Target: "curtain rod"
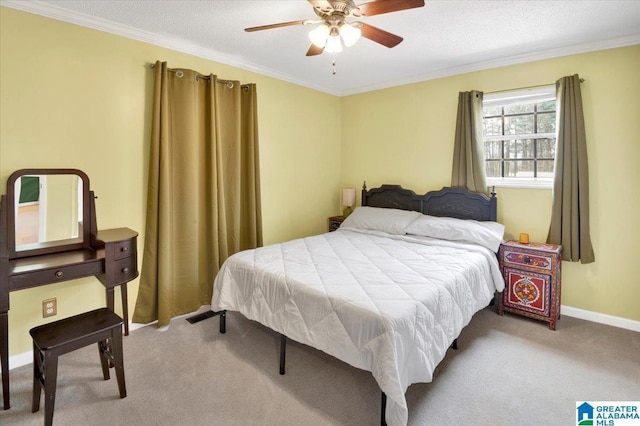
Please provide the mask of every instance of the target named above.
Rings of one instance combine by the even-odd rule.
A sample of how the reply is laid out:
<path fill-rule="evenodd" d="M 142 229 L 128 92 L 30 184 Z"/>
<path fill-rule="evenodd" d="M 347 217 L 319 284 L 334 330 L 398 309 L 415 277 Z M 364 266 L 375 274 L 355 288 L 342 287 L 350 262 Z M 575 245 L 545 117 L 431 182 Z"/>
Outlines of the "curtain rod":
<path fill-rule="evenodd" d="M 224 84 L 229 88 L 233 88 L 235 82 L 228 80 L 217 79 L 216 82 Z M 181 79 L 183 73 L 182 69 L 175 69 L 167 68 L 168 72 L 181 73 L 176 75 Z M 196 79 L 204 79 L 209 81 L 212 78 L 209 76 L 203 75 L 197 72 L 196 73 Z M 240 88 L 248 89 L 250 85 L 246 84 L 241 84 Z M 150 68 L 155 68 L 155 63 L 150 63 Z"/>
<path fill-rule="evenodd" d="M 501 90 L 489 92 L 483 92 L 486 94 L 492 94 L 506 92 L 530 89 L 555 85 L 555 83 L 552 83 L 548 84 L 544 84 L 532 86 L 523 87 L 510 89 Z M 584 78 L 580 78 L 579 80 L 581 84 L 582 83 L 586 81 Z"/>

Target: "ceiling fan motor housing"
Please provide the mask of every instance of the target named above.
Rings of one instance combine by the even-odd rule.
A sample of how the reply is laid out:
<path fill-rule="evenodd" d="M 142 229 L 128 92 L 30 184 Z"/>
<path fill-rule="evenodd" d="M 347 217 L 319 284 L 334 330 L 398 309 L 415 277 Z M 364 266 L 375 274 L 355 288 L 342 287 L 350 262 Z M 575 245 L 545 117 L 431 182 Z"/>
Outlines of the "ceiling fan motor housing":
<path fill-rule="evenodd" d="M 362 15 L 359 8 L 355 4 L 353 0 L 330 0 L 321 5 L 314 6 L 314 10 L 317 15 L 325 21 L 333 23 L 333 21 L 338 22 L 338 23 L 343 21 L 345 17 L 351 16 L 356 17 L 361 17 Z"/>

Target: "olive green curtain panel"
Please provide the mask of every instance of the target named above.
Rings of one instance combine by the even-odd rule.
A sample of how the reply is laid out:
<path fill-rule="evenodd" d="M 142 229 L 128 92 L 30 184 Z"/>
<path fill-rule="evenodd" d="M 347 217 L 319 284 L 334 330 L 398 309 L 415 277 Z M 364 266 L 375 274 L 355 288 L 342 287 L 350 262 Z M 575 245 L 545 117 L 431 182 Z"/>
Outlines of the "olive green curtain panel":
<path fill-rule="evenodd" d="M 557 128 L 557 141 L 551 222 L 547 242 L 562 245 L 563 260 L 580 261 L 584 263 L 590 263 L 595 261 L 590 234 L 589 209 L 589 186 L 587 152 L 582 100 L 579 76 L 576 74 L 559 79 L 556 84 L 558 109 Z"/>
<path fill-rule="evenodd" d="M 485 159 L 483 137 L 482 115 L 483 107 L 483 93 L 478 91 L 459 92 L 455 137 L 451 186 L 458 187 L 465 187 L 472 191 L 485 192 L 487 187 L 486 182 Z"/>
<path fill-rule="evenodd" d="M 238 82 L 222 81 L 214 75 L 205 76 L 191 70 L 168 68 L 166 62 L 157 61 L 154 67 L 155 78 L 145 238 L 139 290 L 133 318 L 134 322 L 147 323 L 157 320 L 160 326 L 167 325 L 172 317 L 195 311 L 201 306 L 210 303 L 214 278 L 224 260 L 233 253 L 262 245 L 256 88 L 254 84 L 242 85 Z"/>

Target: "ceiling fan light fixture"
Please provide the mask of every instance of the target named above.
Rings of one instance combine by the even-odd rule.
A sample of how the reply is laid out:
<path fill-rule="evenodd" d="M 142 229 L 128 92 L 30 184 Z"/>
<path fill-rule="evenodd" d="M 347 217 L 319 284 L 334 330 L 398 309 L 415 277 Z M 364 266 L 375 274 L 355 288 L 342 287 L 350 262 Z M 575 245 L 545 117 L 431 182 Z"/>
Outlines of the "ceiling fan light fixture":
<path fill-rule="evenodd" d="M 361 31 L 360 28 L 357 28 L 348 23 L 344 22 L 340 27 L 339 32 L 343 42 L 346 47 L 350 47 L 354 45 L 359 39 L 361 35 Z"/>
<path fill-rule="evenodd" d="M 324 50 L 329 53 L 338 53 L 343 51 L 341 39 L 339 34 L 337 34 L 328 37 Z"/>
<path fill-rule="evenodd" d="M 330 28 L 325 24 L 321 24 L 316 28 L 308 33 L 308 36 L 311 42 L 316 46 L 320 48 L 324 48 L 327 44 L 329 38 L 330 32 Z"/>

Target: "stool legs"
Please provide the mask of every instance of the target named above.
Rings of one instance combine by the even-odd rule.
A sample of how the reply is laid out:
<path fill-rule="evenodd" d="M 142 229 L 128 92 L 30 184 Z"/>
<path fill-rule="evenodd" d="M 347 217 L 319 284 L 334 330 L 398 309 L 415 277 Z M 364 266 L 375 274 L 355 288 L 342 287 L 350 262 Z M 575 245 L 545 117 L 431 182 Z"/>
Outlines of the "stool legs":
<path fill-rule="evenodd" d="M 110 367 L 109 362 L 111 359 L 110 352 L 110 348 L 108 339 L 98 342 L 99 357 L 100 358 L 103 375 L 104 380 L 110 380 L 109 367 Z"/>
<path fill-rule="evenodd" d="M 44 376 L 45 384 L 44 382 L 45 403 L 45 426 L 48 426 L 52 425 L 53 416 L 55 404 L 57 378 L 58 360 L 58 356 L 49 353 L 45 353 L 44 367 Z"/>
<path fill-rule="evenodd" d="M 58 360 L 57 355 L 46 352 L 42 353 L 38 347 L 34 343 L 34 376 L 32 406 L 32 412 L 37 412 L 39 409 L 41 392 L 41 388 L 44 388 L 45 398 L 44 404 L 45 406 L 45 418 L 44 422 L 45 426 L 52 425 L 55 402 L 57 374 Z"/>
<path fill-rule="evenodd" d="M 120 398 L 126 398 L 126 389 L 124 371 L 123 352 L 122 333 L 119 328 L 113 332 L 112 337 L 112 352 L 114 360 L 114 364 L 116 375 L 119 391 Z"/>
<path fill-rule="evenodd" d="M 41 393 L 41 389 L 43 385 L 44 376 L 42 355 L 40 351 L 34 343 L 33 348 L 33 379 L 32 402 L 32 412 L 36 412 L 39 410 Z"/>
<path fill-rule="evenodd" d="M 124 373 L 122 334 L 120 329 L 114 331 L 109 339 L 98 342 L 99 351 L 104 380 L 110 379 L 109 367 L 114 367 L 119 390 L 120 398 L 126 398 L 126 387 Z"/>

